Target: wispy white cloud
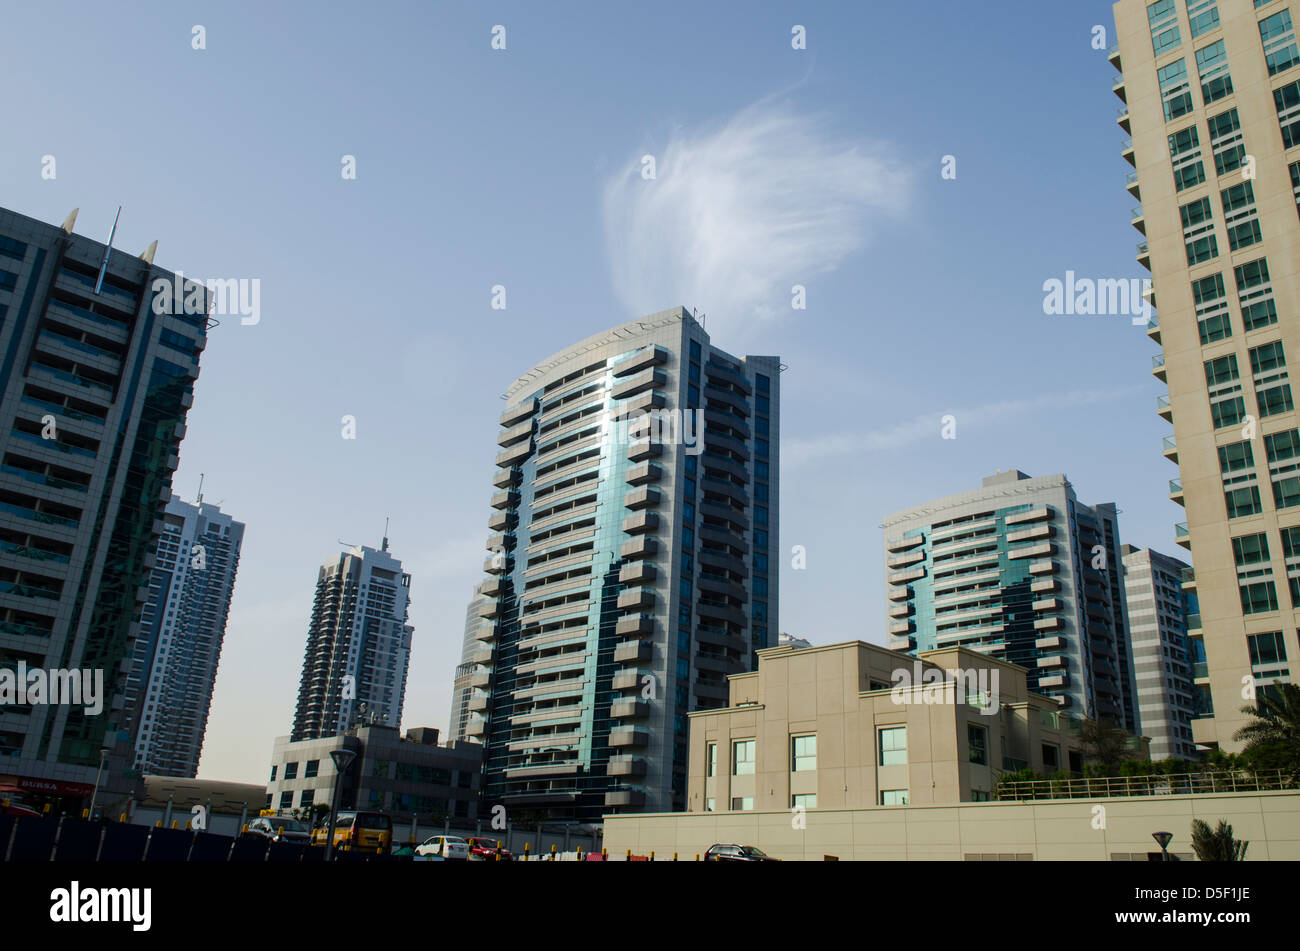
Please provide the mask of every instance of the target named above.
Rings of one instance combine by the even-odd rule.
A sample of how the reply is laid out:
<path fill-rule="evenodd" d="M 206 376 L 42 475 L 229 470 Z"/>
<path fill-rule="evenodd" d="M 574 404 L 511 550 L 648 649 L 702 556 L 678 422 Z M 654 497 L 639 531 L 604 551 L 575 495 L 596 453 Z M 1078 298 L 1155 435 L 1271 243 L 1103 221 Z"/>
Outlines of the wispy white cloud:
<path fill-rule="evenodd" d="M 614 289 L 631 316 L 685 304 L 708 314 L 710 331 L 734 332 L 753 318 L 768 318 L 789 311 L 793 284 L 812 285 L 818 275 L 833 270 L 862 245 L 883 218 L 898 214 L 907 206 L 911 177 L 908 167 L 881 142 L 836 140 L 820 119 L 763 100 L 720 126 L 698 133 L 676 132 L 662 149 L 646 151 L 655 156 L 655 179 L 643 179 L 641 156 L 606 181 L 603 199 L 605 237 Z"/>
<path fill-rule="evenodd" d="M 782 464 L 795 467 L 838 456 L 894 450 L 930 439 L 940 439 L 943 416 L 954 416 L 958 435 L 972 428 L 979 428 L 1017 417 L 1123 399 L 1127 400 L 1147 390 L 1143 387 L 1136 385 L 1109 389 L 1078 390 L 941 410 L 917 416 L 894 425 L 864 432 L 847 432 L 829 433 L 807 438 L 782 438 Z"/>

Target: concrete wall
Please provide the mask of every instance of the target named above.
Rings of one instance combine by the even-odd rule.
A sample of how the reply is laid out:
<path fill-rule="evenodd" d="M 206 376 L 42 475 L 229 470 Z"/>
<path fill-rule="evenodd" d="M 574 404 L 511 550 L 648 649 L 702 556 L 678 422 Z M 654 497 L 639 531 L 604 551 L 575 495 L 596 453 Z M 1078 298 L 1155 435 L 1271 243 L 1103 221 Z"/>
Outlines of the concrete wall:
<path fill-rule="evenodd" d="M 605 817 L 605 845 L 611 859 L 622 859 L 629 848 L 637 856 L 654 851 L 656 859 L 692 860 L 714 843 L 751 844 L 782 860 L 821 860 L 825 854 L 844 860 L 962 860 L 968 855 L 1028 856 L 1038 860 L 1111 860 L 1117 853 L 1124 859 L 1159 850 L 1150 834 L 1161 830 L 1175 834 L 1169 851 L 1191 858 L 1191 821 L 1197 817 L 1214 826 L 1222 818 L 1231 823 L 1235 837 L 1249 842 L 1247 860 L 1300 860 L 1300 792 L 1286 791 L 1101 799 L 1054 800 L 1029 803 L 998 802 L 940 806 L 885 807 L 854 810 L 810 810 L 803 816 L 806 828 L 795 830 L 792 812 L 688 813 Z M 1104 807 L 1105 828 L 1095 828 L 1094 807 Z"/>

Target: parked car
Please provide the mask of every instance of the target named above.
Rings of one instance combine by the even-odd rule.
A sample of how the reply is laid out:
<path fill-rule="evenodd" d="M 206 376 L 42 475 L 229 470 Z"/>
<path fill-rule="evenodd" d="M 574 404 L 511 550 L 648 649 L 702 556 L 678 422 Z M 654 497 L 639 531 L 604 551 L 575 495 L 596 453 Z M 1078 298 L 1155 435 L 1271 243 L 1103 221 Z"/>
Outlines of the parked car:
<path fill-rule="evenodd" d="M 249 836 L 266 838 L 272 841 L 299 844 L 308 844 L 311 837 L 311 830 L 305 822 L 293 818 L 272 816 L 264 816 L 254 819 L 248 823 L 247 833 Z"/>
<path fill-rule="evenodd" d="M 469 843 L 463 837 L 451 835 L 437 835 L 429 838 L 415 848 L 416 856 L 440 858 L 446 860 L 467 860 L 470 852 Z"/>
<path fill-rule="evenodd" d="M 6 806 L 3 800 L 0 800 L 0 814 L 8 814 L 16 817 L 33 818 L 41 818 L 41 813 L 30 807 L 21 803 L 12 801 Z"/>
<path fill-rule="evenodd" d="M 469 852 L 468 858 L 472 861 L 511 861 L 513 856 L 505 847 L 498 848 L 497 840 L 478 837 L 470 837 L 467 841 Z"/>
<path fill-rule="evenodd" d="M 731 861 L 750 862 L 777 861 L 756 847 L 733 844 L 714 844 L 706 852 L 704 857 L 706 861 Z"/>

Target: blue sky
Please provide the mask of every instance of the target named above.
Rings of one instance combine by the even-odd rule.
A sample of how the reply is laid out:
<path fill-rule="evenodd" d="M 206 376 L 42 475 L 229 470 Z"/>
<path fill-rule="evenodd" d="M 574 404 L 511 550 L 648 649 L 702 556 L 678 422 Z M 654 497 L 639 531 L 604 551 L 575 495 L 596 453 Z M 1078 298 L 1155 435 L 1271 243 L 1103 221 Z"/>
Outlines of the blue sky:
<path fill-rule="evenodd" d="M 1109 3 L 919 4 L 486 3 L 17 5 L 6 11 L 0 48 L 7 84 L 0 204 L 55 224 L 79 206 L 78 231 L 103 240 L 121 203 L 116 246 L 136 254 L 158 238 L 157 264 L 200 278 L 259 278 L 261 323 L 222 322 L 205 352 L 174 490 L 190 500 L 204 472 L 206 497 L 249 525 L 200 776 L 263 782 L 274 736 L 289 731 L 317 565 L 343 542 L 377 544 L 389 515 L 391 546 L 412 573 L 414 646 L 403 726 L 445 726 L 466 606 L 482 562 L 500 396 L 518 374 L 567 344 L 639 315 L 679 305 L 698 307 L 721 348 L 783 357 L 781 542 L 807 548 L 807 570 L 783 569 L 781 628 L 818 642 L 885 639 L 880 520 L 893 510 L 971 488 L 997 469 L 1068 473 L 1084 502 L 1116 501 L 1124 541 L 1170 551 L 1181 510 L 1166 498 L 1176 468 L 1161 457 L 1151 341 L 1125 317 L 1044 317 L 1042 283 L 1065 276 L 1145 278 L 1136 261 L 1109 64 L 1090 42 L 1095 23 L 1113 32 Z M 791 284 L 807 287 L 807 310 L 790 309 Z M 340 438 L 342 415 L 357 417 L 357 440 Z M 806 26 L 807 50 L 791 49 L 792 25 Z M 957 439 L 939 438 L 943 415 L 956 416 Z M 356 156 L 357 179 L 341 178 L 341 156 Z M 940 178 L 942 156 L 956 156 L 957 178 Z M 42 156 L 55 155 L 57 178 L 41 179 Z M 206 27 L 206 50 L 191 49 L 193 25 Z M 506 26 L 506 50 L 490 48 L 495 24 Z M 489 307 L 496 284 L 507 288 L 506 310 Z M 644 154 L 656 156 L 656 179 L 639 175 Z"/>

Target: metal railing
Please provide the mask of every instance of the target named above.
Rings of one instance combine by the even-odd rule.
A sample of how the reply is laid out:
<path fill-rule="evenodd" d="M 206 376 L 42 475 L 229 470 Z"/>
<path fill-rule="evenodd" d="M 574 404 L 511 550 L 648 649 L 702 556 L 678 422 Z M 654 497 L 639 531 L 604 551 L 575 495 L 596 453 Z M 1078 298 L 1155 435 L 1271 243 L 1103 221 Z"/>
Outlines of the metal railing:
<path fill-rule="evenodd" d="M 1286 770 L 1275 769 L 1256 771 L 1221 771 L 1183 774 L 1018 781 L 1001 782 L 997 788 L 997 798 L 1001 801 L 1078 798 L 1109 798 L 1134 796 L 1187 795 L 1298 789 L 1300 785 L 1295 775 Z"/>

